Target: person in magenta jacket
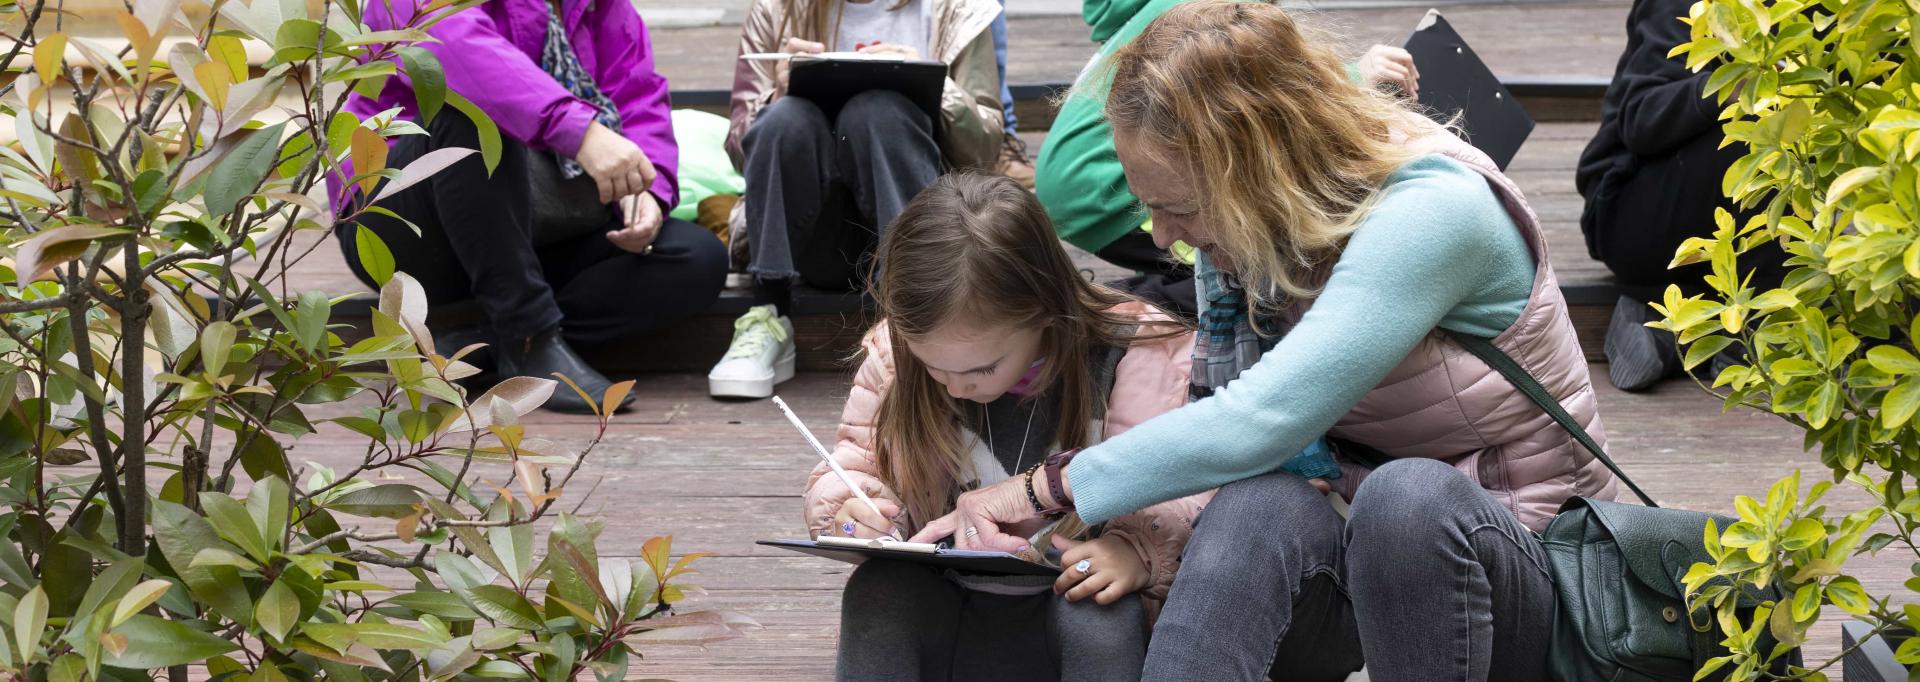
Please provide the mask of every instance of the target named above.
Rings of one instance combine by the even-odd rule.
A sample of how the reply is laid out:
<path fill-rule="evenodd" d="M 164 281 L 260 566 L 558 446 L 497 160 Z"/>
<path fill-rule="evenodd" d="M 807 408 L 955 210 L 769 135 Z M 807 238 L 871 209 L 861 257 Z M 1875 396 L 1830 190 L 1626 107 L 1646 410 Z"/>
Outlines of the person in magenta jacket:
<path fill-rule="evenodd" d="M 503 145 L 499 166 L 489 175 L 478 154 L 466 157 L 428 179 L 379 203 L 418 228 L 365 208 L 370 195 L 342 187 L 344 176 L 331 179 L 340 244 L 357 276 L 373 285 L 358 258 L 355 235 L 362 224 L 380 237 L 393 254 L 398 268 L 421 282 L 432 305 L 473 301 L 484 315 L 485 328 L 440 330 L 435 333 L 490 341 L 499 376 L 566 374 L 595 396 L 610 382 L 577 356 L 571 346 L 603 344 L 622 337 L 662 329 L 712 304 L 725 280 L 726 254 L 715 236 L 694 224 L 666 218 L 678 196 L 678 151 L 670 120 L 669 85 L 654 67 L 646 28 L 631 3 L 594 0 L 491 0 L 441 19 L 428 30 L 438 41 L 419 44 L 439 60 L 449 89 L 473 102 L 499 127 Z M 422 125 L 428 134 L 391 137 L 388 167 L 397 168 L 437 149 L 480 147 L 474 123 L 450 105 Z M 411 86 L 404 76 L 391 78 L 377 99 L 353 94 L 346 107 L 364 120 L 396 107 L 402 119 L 421 120 Z M 368 3 L 363 20 L 372 31 L 419 25 L 427 0 Z M 589 408 L 570 391 L 557 391 L 548 407 L 579 412 Z M 551 230 L 545 215 L 572 215 L 571 229 Z"/>

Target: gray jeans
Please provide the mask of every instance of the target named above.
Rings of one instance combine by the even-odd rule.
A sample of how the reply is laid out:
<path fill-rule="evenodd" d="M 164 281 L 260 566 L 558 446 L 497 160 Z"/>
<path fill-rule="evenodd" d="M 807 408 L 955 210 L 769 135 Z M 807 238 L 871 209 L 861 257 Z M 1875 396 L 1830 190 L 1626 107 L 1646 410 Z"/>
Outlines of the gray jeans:
<path fill-rule="evenodd" d="M 857 567 L 844 590 L 836 678 L 845 681 L 955 680 L 1112 682 L 1138 681 L 1145 653 L 1146 617 L 1138 595 L 1130 595 L 1111 605 L 1101 606 L 1087 600 L 1071 604 L 1048 590 L 1039 594 L 1001 594 L 964 587 L 934 568 L 902 562 L 874 560 Z"/>
<path fill-rule="evenodd" d="M 1458 470 L 1435 460 L 1409 459 L 1388 463 L 1369 476 L 1356 493 L 1349 520 L 1343 521 L 1305 480 L 1284 471 L 1226 484 L 1201 515 L 1151 642 L 1144 680 L 1340 680 L 1365 664 L 1371 680 L 1545 680 L 1546 651 L 1556 602 L 1542 547 L 1527 528 Z"/>

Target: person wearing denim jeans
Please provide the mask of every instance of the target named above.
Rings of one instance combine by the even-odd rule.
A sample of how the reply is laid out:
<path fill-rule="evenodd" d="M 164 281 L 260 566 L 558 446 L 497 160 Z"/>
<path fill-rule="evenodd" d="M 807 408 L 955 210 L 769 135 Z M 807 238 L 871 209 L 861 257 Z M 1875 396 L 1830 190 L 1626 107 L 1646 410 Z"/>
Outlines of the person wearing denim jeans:
<path fill-rule="evenodd" d="M 1361 631 L 1374 640 L 1442 642 L 1442 646 L 1382 647 L 1365 652 L 1364 663 L 1374 680 L 1538 680 L 1546 678 L 1544 652 L 1556 602 L 1542 547 L 1529 530 L 1458 470 L 1434 459 L 1404 459 L 1384 465 L 1362 483 L 1345 521 L 1305 479 L 1282 471 L 1224 485 L 1202 515 L 1184 555 L 1181 570 L 1153 634 L 1144 680 L 1227 679 L 1341 680 L 1363 664 Z M 1435 584 L 1444 575 L 1451 584 Z"/>

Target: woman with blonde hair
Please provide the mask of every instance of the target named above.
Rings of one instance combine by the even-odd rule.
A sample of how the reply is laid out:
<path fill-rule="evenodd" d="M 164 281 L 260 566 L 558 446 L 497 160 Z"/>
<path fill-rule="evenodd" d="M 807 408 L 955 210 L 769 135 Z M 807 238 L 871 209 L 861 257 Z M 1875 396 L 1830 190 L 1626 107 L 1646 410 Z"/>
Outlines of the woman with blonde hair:
<path fill-rule="evenodd" d="M 1285 11 L 1268 5 L 1204 1 L 1173 8 L 1105 63 L 1112 76 L 1106 109 L 1130 186 L 1149 208 L 1162 247 L 1178 239 L 1200 249 L 1201 326 L 1191 379 L 1202 398 L 1094 446 L 1052 454 L 1031 483 L 1007 482 L 961 495 L 954 513 L 928 524 L 917 539 L 957 532 L 962 546 L 1008 549 L 1022 542 L 1005 531 L 1033 520 L 1030 493 L 1050 513 L 1073 511 L 1092 524 L 1216 485 L 1220 490 L 1199 519 L 1151 642 L 1145 679 L 1341 679 L 1364 663 L 1373 680 L 1542 680 L 1556 597 L 1535 536 L 1569 496 L 1612 498 L 1614 481 L 1565 431 L 1455 337 L 1484 337 L 1534 376 L 1588 432 L 1605 442 L 1585 363 L 1548 261 L 1540 226 L 1518 189 L 1481 153 L 1389 97 L 1354 86 L 1331 50 L 1305 37 Z M 1352 507 L 1343 520 L 1301 476 L 1278 470 L 1289 455 L 1323 432 L 1331 435 L 1344 475 L 1332 482 Z"/>

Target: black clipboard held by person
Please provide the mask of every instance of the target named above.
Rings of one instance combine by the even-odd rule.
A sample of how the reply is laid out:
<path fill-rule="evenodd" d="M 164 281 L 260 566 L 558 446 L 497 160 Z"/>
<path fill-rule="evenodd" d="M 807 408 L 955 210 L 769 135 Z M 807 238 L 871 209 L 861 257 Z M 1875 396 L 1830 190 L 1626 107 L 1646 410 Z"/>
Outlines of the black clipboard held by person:
<path fill-rule="evenodd" d="M 1458 115 L 1465 140 L 1487 153 L 1504 171 L 1536 125 L 1521 105 L 1437 10 L 1430 10 L 1403 45 L 1412 56 L 1419 73 L 1418 100 L 1430 117 L 1445 124 Z"/>
<path fill-rule="evenodd" d="M 829 55 L 823 57 L 801 56 L 791 61 L 787 93 L 812 101 L 832 121 L 844 104 L 854 96 L 870 90 L 890 90 L 903 94 L 936 122 L 942 121 L 940 109 L 948 68 L 946 64 L 934 61 L 907 61 L 898 59 Z"/>
<path fill-rule="evenodd" d="M 954 549 L 936 545 L 895 541 L 889 538 L 866 540 L 828 536 L 823 536 L 818 540 L 760 540 L 756 544 L 786 549 L 811 555 L 856 564 L 870 558 L 880 558 L 931 565 L 964 573 L 1011 575 L 1057 576 L 1062 572 L 1059 568 L 1026 560 L 1009 553 Z"/>

